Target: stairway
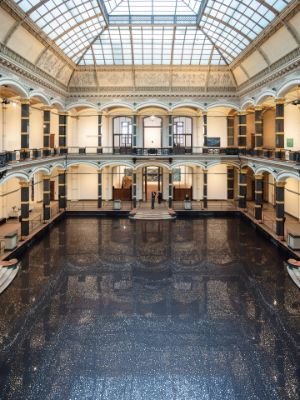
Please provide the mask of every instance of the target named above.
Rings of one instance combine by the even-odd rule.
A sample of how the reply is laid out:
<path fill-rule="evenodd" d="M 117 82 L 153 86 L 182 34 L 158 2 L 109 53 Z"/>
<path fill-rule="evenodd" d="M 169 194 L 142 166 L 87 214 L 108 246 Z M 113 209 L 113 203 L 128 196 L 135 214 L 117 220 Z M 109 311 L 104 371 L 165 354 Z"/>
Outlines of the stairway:
<path fill-rule="evenodd" d="M 130 214 L 129 218 L 135 220 L 172 220 L 176 218 L 176 215 L 174 211 L 169 209 L 165 207 L 160 207 L 153 209 L 149 207 L 144 207 L 142 206 L 135 210 L 133 210 Z"/>
<path fill-rule="evenodd" d="M 18 273 L 20 264 L 15 265 L 17 266 L 11 267 L 0 267 L 0 293 L 2 293 L 10 284 Z"/>

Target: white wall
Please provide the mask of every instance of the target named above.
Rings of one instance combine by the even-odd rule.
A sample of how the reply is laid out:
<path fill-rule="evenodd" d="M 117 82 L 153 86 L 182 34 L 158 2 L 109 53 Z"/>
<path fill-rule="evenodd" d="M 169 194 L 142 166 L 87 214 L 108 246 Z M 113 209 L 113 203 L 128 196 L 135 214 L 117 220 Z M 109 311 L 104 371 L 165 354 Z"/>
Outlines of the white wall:
<path fill-rule="evenodd" d="M 98 174 L 96 169 L 92 167 L 85 165 L 80 165 L 72 167 L 68 170 L 67 177 L 67 196 L 68 200 L 96 200 L 98 197 Z"/>
<path fill-rule="evenodd" d="M 227 199 L 227 166 L 225 165 L 219 165 L 214 167 L 213 167 L 208 170 L 208 199 L 213 200 L 220 200 Z"/>
<path fill-rule="evenodd" d="M 285 127 L 285 148 L 287 148 L 287 140 L 288 138 L 292 138 L 294 143 L 293 142 L 294 146 L 287 149 L 294 150 L 300 150 L 300 108 L 291 104 L 289 104 L 285 106 L 285 115 L 284 119 Z"/>
<path fill-rule="evenodd" d="M 208 121 L 207 123 L 208 137 L 220 137 L 221 141 L 221 147 L 226 147 L 227 145 L 227 117 L 225 116 L 213 116 L 208 113 Z"/>
<path fill-rule="evenodd" d="M 43 146 L 43 111 L 39 109 L 33 108 L 31 106 L 30 111 L 30 120 L 29 141 L 29 147 L 32 148 L 42 148 Z"/>
<path fill-rule="evenodd" d="M 297 180 L 292 178 L 288 178 L 286 182 L 285 189 L 285 212 L 299 219 L 300 217 L 300 199 L 299 195 L 300 191 L 300 182 Z"/>
<path fill-rule="evenodd" d="M 12 151 L 13 150 L 20 149 L 21 145 L 21 108 L 20 104 L 12 103 L 5 106 L 4 114 L 4 119 L 2 119 L 2 130 L 1 128 L 2 136 L 3 150 L 8 150 Z M 3 124 L 4 121 L 4 126 Z"/>
<path fill-rule="evenodd" d="M 199 167 L 194 167 L 193 170 L 192 189 L 193 187 L 193 200 L 199 200 L 203 199 L 203 173 L 201 168 Z"/>
<path fill-rule="evenodd" d="M 21 200 L 20 187 L 19 180 L 15 178 L 12 178 L 0 186 L 0 191 L 1 195 L 0 199 L 1 205 L 1 218 L 8 218 L 9 214 L 12 209 L 13 205 L 20 209 L 21 202 Z"/>
<path fill-rule="evenodd" d="M 78 116 L 77 127 L 77 139 L 79 147 L 97 147 L 98 143 L 98 116 L 95 111 L 89 109 L 89 110 L 83 112 Z"/>

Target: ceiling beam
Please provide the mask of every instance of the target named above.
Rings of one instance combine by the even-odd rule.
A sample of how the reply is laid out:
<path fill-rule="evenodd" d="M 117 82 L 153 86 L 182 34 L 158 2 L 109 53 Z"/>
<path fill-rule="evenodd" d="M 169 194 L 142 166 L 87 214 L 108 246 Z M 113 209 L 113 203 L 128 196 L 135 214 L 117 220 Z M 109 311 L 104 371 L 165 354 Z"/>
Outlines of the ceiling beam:
<path fill-rule="evenodd" d="M 98 2 L 99 7 L 103 15 L 104 20 L 107 26 L 108 26 L 109 22 L 109 16 L 107 12 L 106 7 L 103 0 L 97 0 Z"/>
<path fill-rule="evenodd" d="M 208 0 L 202 0 L 202 1 L 199 11 L 197 15 L 197 17 L 196 21 L 197 25 L 199 25 L 202 19 L 203 15 L 205 11 L 206 5 L 207 7 Z"/>

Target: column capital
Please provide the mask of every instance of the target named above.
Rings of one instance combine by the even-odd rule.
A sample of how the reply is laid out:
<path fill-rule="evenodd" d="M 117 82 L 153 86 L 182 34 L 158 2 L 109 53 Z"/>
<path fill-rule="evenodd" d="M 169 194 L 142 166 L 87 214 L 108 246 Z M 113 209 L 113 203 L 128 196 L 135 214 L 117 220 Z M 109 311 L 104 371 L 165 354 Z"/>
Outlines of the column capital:
<path fill-rule="evenodd" d="M 263 174 L 255 174 L 254 176 L 256 180 L 262 180 L 263 178 Z"/>
<path fill-rule="evenodd" d="M 239 172 L 241 173 L 239 174 L 247 174 L 248 170 L 248 169 L 244 167 L 242 168 L 241 168 Z"/>
<path fill-rule="evenodd" d="M 284 187 L 286 184 L 286 182 L 284 181 L 275 181 L 275 186 L 278 187 Z"/>
<path fill-rule="evenodd" d="M 238 116 L 242 116 L 247 115 L 247 111 L 245 110 L 241 110 L 243 111 L 238 111 L 237 114 Z"/>
<path fill-rule="evenodd" d="M 262 111 L 263 110 L 263 106 L 259 105 L 257 106 L 255 106 L 254 109 L 256 111 Z"/>
<path fill-rule="evenodd" d="M 22 104 L 30 104 L 30 99 L 21 99 L 20 102 Z"/>
<path fill-rule="evenodd" d="M 279 104 L 285 104 L 285 101 L 287 101 L 283 98 L 277 98 L 279 99 L 275 99 L 275 103 L 276 105 Z"/>
<path fill-rule="evenodd" d="M 21 187 L 22 188 L 26 188 L 30 186 L 30 182 L 24 181 L 20 181 L 19 183 Z"/>
<path fill-rule="evenodd" d="M 58 170 L 58 174 L 61 174 L 66 172 L 66 169 L 60 168 L 58 168 L 57 172 Z"/>
<path fill-rule="evenodd" d="M 42 175 L 42 178 L 43 180 L 50 179 L 51 175 L 50 174 L 46 174 L 46 173 Z"/>

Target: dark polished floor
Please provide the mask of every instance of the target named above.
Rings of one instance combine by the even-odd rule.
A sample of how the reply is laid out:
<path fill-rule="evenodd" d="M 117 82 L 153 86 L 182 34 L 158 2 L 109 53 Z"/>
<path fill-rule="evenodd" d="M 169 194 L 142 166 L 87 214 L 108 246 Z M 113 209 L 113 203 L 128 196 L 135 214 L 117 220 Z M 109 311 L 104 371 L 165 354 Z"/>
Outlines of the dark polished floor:
<path fill-rule="evenodd" d="M 0 376 L 0 399 L 79 400 L 188 400 L 299 399 L 300 292 L 287 275 L 283 263 L 285 256 L 267 240 L 260 236 L 245 222 L 238 219 L 206 219 L 157 222 L 133 222 L 123 219 L 68 219 L 59 224 L 24 256 L 22 270 L 15 281 L 0 298 L 0 339 L 1 343 Z"/>

